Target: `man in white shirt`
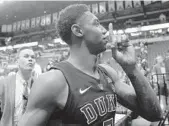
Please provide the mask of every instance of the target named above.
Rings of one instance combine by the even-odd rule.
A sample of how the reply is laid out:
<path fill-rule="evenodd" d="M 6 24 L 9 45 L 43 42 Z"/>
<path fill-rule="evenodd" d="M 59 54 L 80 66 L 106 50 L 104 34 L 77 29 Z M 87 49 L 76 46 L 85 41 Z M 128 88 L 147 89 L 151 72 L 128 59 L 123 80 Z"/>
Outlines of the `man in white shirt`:
<path fill-rule="evenodd" d="M 31 48 L 27 47 L 23 47 L 18 51 L 17 58 L 18 72 L 15 74 L 10 75 L 8 76 L 0 82 L 0 95 L 2 107 L 2 113 L 3 113 L 0 124 L 2 126 L 16 126 L 21 117 L 24 112 L 27 103 L 29 92 L 30 94 L 30 89 L 33 83 L 32 71 L 33 71 L 35 63 L 35 54 L 33 50 Z"/>
<path fill-rule="evenodd" d="M 159 56 L 156 57 L 156 63 L 153 67 L 152 74 L 153 76 L 153 80 L 154 84 L 158 84 L 159 88 L 158 93 L 157 95 L 159 96 L 160 104 L 163 111 L 165 111 L 166 107 L 166 94 L 165 83 L 163 83 L 167 80 L 165 80 L 166 76 L 165 78 L 166 71 L 164 62 L 164 58 L 163 57 L 159 55 Z"/>

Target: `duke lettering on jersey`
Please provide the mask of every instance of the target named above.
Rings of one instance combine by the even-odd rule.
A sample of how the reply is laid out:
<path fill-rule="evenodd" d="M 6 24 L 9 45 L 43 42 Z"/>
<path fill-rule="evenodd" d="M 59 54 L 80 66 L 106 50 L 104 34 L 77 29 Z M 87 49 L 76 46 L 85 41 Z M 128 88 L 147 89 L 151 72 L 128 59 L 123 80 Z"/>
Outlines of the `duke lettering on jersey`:
<path fill-rule="evenodd" d="M 107 113 L 106 104 L 104 100 L 104 97 L 102 96 L 94 100 L 94 102 L 96 105 L 98 109 L 100 117 L 101 116 L 103 116 Z"/>
<path fill-rule="evenodd" d="M 87 124 L 89 124 L 95 121 L 96 119 L 97 121 L 97 116 L 98 116 L 92 105 L 92 104 L 89 103 L 87 104 L 80 109 L 81 111 L 82 112 L 83 112 L 87 120 Z"/>
<path fill-rule="evenodd" d="M 116 99 L 115 95 L 113 94 L 107 94 L 109 95 L 99 97 L 99 98 L 94 99 L 94 103 L 93 104 L 89 103 L 88 103 L 82 107 L 81 106 L 80 111 L 85 115 L 87 122 L 87 124 L 90 124 L 97 120 L 98 116 L 103 116 L 107 114 L 108 112 L 112 112 L 115 111 L 116 105 L 115 103 Z M 112 125 L 112 120 L 107 121 L 109 122 L 105 121 L 104 123 L 106 124 L 110 122 L 111 122 Z M 107 106 L 105 101 L 105 100 L 107 100 Z M 97 107 L 94 107 L 95 106 Z"/>

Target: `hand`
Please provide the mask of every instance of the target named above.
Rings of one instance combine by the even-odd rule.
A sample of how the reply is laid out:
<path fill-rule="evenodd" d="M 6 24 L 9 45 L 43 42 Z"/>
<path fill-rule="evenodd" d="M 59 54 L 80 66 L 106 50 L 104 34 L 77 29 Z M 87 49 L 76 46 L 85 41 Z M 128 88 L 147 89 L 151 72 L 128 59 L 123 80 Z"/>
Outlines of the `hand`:
<path fill-rule="evenodd" d="M 135 54 L 135 50 L 132 44 L 131 43 L 130 44 L 126 35 L 114 35 L 113 30 L 113 26 L 111 22 L 109 25 L 109 36 L 111 43 L 112 55 L 115 60 L 123 67 L 127 67 L 131 68 L 131 66 L 135 66 L 136 62 Z"/>

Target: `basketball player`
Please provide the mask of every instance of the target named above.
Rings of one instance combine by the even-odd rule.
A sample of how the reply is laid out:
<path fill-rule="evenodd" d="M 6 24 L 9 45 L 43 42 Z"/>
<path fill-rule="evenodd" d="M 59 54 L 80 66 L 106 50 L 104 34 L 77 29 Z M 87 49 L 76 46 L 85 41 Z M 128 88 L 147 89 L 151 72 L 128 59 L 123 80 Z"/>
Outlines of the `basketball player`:
<path fill-rule="evenodd" d="M 70 47 L 70 56 L 67 61 L 62 62 L 56 65 L 54 69 L 43 74 L 35 83 L 32 88 L 28 103 L 27 109 L 25 114 L 21 120 L 18 126 L 58 126 L 54 120 L 61 119 L 63 124 L 73 124 L 72 126 L 76 124 L 82 125 L 103 126 L 114 126 L 114 119 L 116 108 L 116 99 L 123 105 L 136 112 L 143 117 L 151 121 L 159 120 L 161 117 L 161 109 L 155 94 L 145 78 L 137 68 L 135 62 L 133 46 L 124 46 L 123 53 L 118 51 L 114 45 L 112 54 L 124 70 L 129 77 L 133 85 L 134 89 L 121 81 L 114 69 L 104 64 L 100 65 L 96 64 L 98 54 L 106 50 L 106 45 L 108 41 L 106 35 L 107 31 L 99 22 L 98 18 L 88 10 L 88 6 L 81 4 L 77 5 L 71 5 L 62 10 L 60 14 L 57 26 L 57 29 L 60 36 Z M 112 32 L 112 25 L 109 26 L 110 33 L 110 37 L 113 37 Z"/>

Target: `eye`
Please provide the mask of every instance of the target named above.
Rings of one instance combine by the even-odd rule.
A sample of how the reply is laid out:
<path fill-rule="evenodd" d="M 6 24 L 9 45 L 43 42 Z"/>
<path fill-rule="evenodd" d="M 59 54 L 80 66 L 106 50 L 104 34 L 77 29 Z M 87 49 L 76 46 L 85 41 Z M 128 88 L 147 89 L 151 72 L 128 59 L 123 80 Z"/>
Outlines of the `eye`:
<path fill-rule="evenodd" d="M 97 27 L 100 26 L 100 22 L 98 21 L 97 20 L 95 24 Z"/>
<path fill-rule="evenodd" d="M 94 25 L 97 27 L 101 26 L 100 25 L 100 24 L 99 20 L 95 19 L 94 21 Z"/>
<path fill-rule="evenodd" d="M 24 55 L 24 58 L 28 58 L 30 56 L 28 55 Z"/>
<path fill-rule="evenodd" d="M 35 59 L 35 56 L 33 55 L 30 57 L 33 59 Z"/>

